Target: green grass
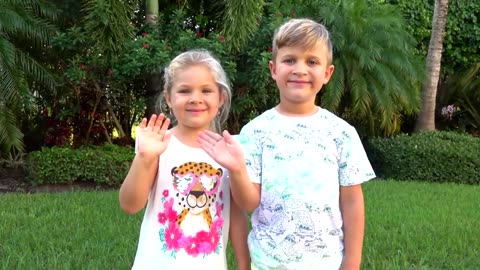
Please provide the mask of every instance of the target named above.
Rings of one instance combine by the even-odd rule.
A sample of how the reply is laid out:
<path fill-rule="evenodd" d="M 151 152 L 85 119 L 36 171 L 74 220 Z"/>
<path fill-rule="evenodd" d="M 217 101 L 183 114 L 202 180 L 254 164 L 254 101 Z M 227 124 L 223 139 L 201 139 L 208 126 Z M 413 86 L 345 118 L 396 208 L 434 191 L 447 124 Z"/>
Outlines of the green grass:
<path fill-rule="evenodd" d="M 0 269 L 129 269 L 135 254 L 141 220 L 143 212 L 131 217 L 119 210 L 117 192 L 78 192 L 47 194 L 0 194 Z M 480 187 L 449 184 L 432 184 L 413 182 L 401 182 L 376 180 L 364 185 L 367 218 L 363 269 L 403 269 L 478 269 L 480 263 Z"/>

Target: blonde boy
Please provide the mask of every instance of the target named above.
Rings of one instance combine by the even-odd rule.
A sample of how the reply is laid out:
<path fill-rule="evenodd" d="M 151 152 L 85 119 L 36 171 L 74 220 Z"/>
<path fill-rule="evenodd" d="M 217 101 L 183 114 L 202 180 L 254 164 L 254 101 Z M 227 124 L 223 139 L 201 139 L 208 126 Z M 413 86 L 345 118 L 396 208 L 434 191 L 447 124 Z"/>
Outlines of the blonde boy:
<path fill-rule="evenodd" d="M 204 149 L 219 163 L 229 169 L 232 195 L 239 206 L 249 211 L 254 211 L 252 217 L 252 228 L 248 240 L 253 269 L 360 269 L 364 231 L 364 203 L 361 184 L 375 177 L 356 130 L 342 119 L 315 104 L 315 96 L 330 79 L 334 70 L 332 63 L 332 47 L 328 31 L 323 25 L 308 19 L 293 19 L 278 28 L 273 38 L 273 58 L 269 65 L 272 77 L 276 82 L 280 95 L 280 103 L 245 125 L 240 134 L 240 145 L 226 131 L 222 136 L 209 132 L 202 133 L 200 140 Z"/>

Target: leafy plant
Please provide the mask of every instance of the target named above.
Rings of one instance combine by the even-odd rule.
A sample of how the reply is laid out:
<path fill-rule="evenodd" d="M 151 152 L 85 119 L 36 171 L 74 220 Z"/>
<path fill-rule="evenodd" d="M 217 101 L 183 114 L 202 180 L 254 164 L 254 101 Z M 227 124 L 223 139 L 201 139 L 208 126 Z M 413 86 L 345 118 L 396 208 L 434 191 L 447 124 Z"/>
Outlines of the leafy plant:
<path fill-rule="evenodd" d="M 378 176 L 384 178 L 394 178 L 400 180 L 417 180 L 421 179 L 430 182 L 448 182 L 470 184 L 480 184 L 480 138 L 476 138 L 469 135 L 452 132 L 439 131 L 435 132 L 426 132 L 416 133 L 411 136 L 404 134 L 387 138 L 373 138 L 368 140 L 365 145 L 368 156 Z"/>

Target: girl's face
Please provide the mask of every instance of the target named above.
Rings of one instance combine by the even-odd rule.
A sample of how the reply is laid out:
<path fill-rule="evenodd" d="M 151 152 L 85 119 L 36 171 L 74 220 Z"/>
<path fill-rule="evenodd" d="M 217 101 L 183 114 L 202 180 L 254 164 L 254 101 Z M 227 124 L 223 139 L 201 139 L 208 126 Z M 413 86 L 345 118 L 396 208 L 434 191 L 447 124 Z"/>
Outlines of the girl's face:
<path fill-rule="evenodd" d="M 205 130 L 210 128 L 212 122 L 216 116 L 225 99 L 225 95 L 221 92 L 214 79 L 213 75 L 207 67 L 203 65 L 193 65 L 177 72 L 172 87 L 166 96 L 166 100 L 174 115 L 177 121 L 177 126 L 183 129 L 195 131 Z"/>

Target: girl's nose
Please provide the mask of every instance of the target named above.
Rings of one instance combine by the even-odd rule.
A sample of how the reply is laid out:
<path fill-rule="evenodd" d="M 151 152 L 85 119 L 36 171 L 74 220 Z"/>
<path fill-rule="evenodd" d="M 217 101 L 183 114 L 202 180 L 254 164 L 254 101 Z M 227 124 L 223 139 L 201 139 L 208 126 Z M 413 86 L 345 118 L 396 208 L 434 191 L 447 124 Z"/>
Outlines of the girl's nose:
<path fill-rule="evenodd" d="M 202 99 L 201 95 L 201 91 L 193 91 L 190 97 L 189 103 L 201 103 Z"/>

